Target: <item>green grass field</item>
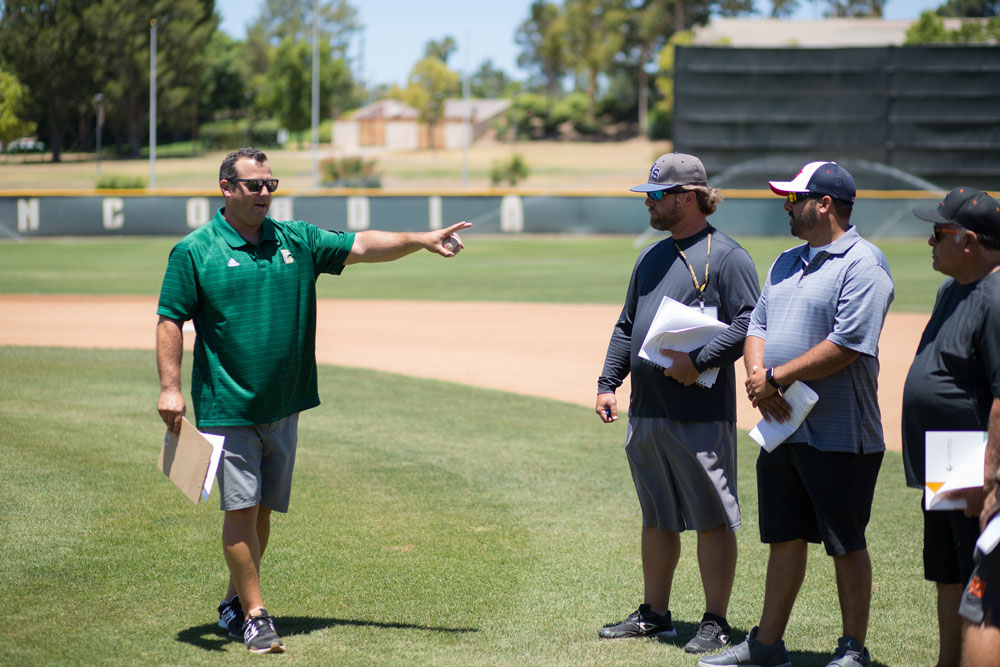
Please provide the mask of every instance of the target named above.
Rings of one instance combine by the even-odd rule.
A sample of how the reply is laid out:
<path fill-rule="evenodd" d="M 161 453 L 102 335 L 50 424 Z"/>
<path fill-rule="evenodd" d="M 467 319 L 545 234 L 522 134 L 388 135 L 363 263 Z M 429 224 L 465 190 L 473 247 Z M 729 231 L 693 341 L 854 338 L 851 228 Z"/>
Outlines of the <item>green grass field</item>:
<path fill-rule="evenodd" d="M 639 512 L 623 452 L 624 424 L 604 425 L 585 407 L 354 369 L 320 366 L 320 392 L 325 404 L 303 415 L 291 513 L 276 518 L 264 569 L 263 592 L 290 652 L 279 659 L 304 664 L 567 665 L 696 664 L 681 648 L 704 610 L 691 536 L 686 535 L 672 601 L 678 641 L 601 642 L 595 634 L 602 625 L 620 620 L 640 602 Z M 246 650 L 217 633 L 214 611 L 227 582 L 219 541 L 221 519 L 215 496 L 208 505 L 191 506 L 155 468 L 163 428 L 154 410 L 158 389 L 153 353 L 0 347 L 0 594 L 7 615 L 0 664 L 245 664 Z M 425 253 L 397 262 L 319 280 L 322 297 L 619 303 L 637 251 L 626 238 L 472 238 L 461 256 L 446 264 Z M 869 531 L 875 578 L 869 647 L 878 665 L 932 664 L 937 654 L 933 588 L 922 580 L 919 494 L 904 487 L 900 454 L 886 454 Z M 0 243 L 0 293 L 107 293 L 156 295 L 172 239 Z M 795 665 L 825 665 L 841 629 L 832 566 L 821 547 L 812 547 L 810 568 L 786 636 Z M 745 524 L 739 532 L 740 561 L 729 617 L 740 638 L 759 618 L 767 551 L 757 538 L 754 444 L 741 434 L 739 482 Z M 883 242 L 897 280 L 896 310 L 929 311 L 940 276 L 930 271 L 926 244 Z M 762 272 L 791 239 L 743 239 Z"/>
<path fill-rule="evenodd" d="M 337 279 L 325 277 L 317 281 L 320 298 L 449 300 L 456 301 L 518 301 L 576 303 L 621 303 L 637 252 L 630 237 L 483 237 L 469 234 L 464 252 L 453 261 L 445 262 L 423 251 L 403 261 L 347 270 Z M 0 293 L 88 293 L 157 295 L 169 252 L 176 239 L 164 237 L 110 240 L 45 240 L 22 243 L 0 242 Z M 877 242 L 888 257 L 895 282 L 894 312 L 930 312 L 942 276 L 930 269 L 930 248 L 920 240 L 885 240 Z M 770 238 L 748 237 L 738 239 L 754 258 L 761 280 L 778 253 L 797 244 L 791 237 Z"/>
<path fill-rule="evenodd" d="M 299 664 L 694 665 L 681 646 L 700 619 L 703 604 L 690 535 L 677 575 L 671 607 L 681 636 L 675 642 L 597 640 L 596 630 L 633 610 L 641 596 L 637 505 L 622 449 L 624 423 L 606 427 L 586 408 L 373 372 L 321 366 L 320 381 L 324 405 L 303 415 L 291 512 L 276 518 L 264 571 L 263 591 L 290 651 L 285 657 Z M 246 649 L 216 633 L 214 611 L 226 583 L 219 539 L 218 500 L 192 507 L 155 468 L 162 428 L 153 410 L 158 387 L 151 353 L 0 348 L 0 580 L 6 622 L 0 664 L 244 664 Z M 918 493 L 904 488 L 900 455 L 889 453 L 882 471 L 869 533 L 875 580 L 869 647 L 878 664 L 932 664 L 936 652 L 932 588 L 921 579 Z M 824 665 L 840 631 L 832 568 L 821 547 L 812 547 L 810 569 L 786 636 L 795 665 Z M 740 558 L 730 618 L 740 634 L 758 620 L 767 552 L 757 540 L 754 444 L 741 437 L 739 480 L 745 523 L 739 532 Z"/>

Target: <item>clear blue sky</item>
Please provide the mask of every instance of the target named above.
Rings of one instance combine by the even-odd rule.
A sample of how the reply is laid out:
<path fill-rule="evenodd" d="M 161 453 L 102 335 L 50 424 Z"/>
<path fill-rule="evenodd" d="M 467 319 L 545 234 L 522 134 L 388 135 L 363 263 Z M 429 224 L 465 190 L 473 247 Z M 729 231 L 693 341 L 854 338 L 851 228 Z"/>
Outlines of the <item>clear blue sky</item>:
<path fill-rule="evenodd" d="M 515 28 L 527 17 L 531 0 L 484 1 L 480 0 L 354 0 L 350 3 L 358 9 L 360 22 L 364 27 L 363 37 L 355 42 L 350 53 L 351 59 L 363 66 L 362 73 L 367 82 L 403 84 L 412 65 L 421 57 L 427 41 L 451 35 L 460 47 L 448 62 L 455 70 L 476 69 L 483 60 L 491 58 L 496 66 L 517 78 L 525 76 L 515 65 L 518 49 L 514 41 Z M 259 15 L 261 0 L 217 0 L 216 5 L 222 20 L 221 28 L 235 38 L 244 39 L 247 24 Z M 916 19 L 922 10 L 939 7 L 945 0 L 887 0 L 884 10 L 886 19 Z M 795 18 L 812 19 L 821 18 L 825 3 L 819 0 L 799 0 L 799 10 Z M 765 16 L 771 6 L 769 0 L 755 0 Z"/>

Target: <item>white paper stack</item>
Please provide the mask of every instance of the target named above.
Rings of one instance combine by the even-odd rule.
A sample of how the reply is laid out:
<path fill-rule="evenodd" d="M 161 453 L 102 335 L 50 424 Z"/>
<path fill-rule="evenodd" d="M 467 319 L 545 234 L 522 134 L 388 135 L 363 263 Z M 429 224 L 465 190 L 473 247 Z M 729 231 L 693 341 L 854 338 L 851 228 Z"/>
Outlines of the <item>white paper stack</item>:
<path fill-rule="evenodd" d="M 659 353 L 661 348 L 682 352 L 690 352 L 703 346 L 729 327 L 717 319 L 717 309 L 713 307 L 706 307 L 703 312 L 699 307 L 687 306 L 669 297 L 664 296 L 641 347 L 639 356 L 665 369 L 672 365 L 672 359 Z M 703 372 L 695 382 L 699 385 L 707 388 L 713 386 L 717 378 L 719 369 L 713 368 Z"/>

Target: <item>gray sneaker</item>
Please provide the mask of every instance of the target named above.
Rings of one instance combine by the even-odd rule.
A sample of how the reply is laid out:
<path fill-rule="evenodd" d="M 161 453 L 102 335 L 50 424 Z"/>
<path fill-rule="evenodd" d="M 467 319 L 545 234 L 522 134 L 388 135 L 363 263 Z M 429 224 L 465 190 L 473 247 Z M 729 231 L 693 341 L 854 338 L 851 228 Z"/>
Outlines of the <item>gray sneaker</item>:
<path fill-rule="evenodd" d="M 791 663 L 783 641 L 779 640 L 770 645 L 764 645 L 755 639 L 759 628 L 754 627 L 743 642 L 717 655 L 701 658 L 698 663 L 699 667 L 791 667 Z"/>
<path fill-rule="evenodd" d="M 285 651 L 285 646 L 275 630 L 273 617 L 268 614 L 265 609 L 260 608 L 251 611 L 244 625 L 244 643 L 251 652 L 260 654 L 267 653 L 280 653 Z"/>
<path fill-rule="evenodd" d="M 851 637 L 842 637 L 838 639 L 838 648 L 834 655 L 832 660 L 828 663 L 827 667 L 871 667 L 872 665 L 868 650 L 861 645 L 857 640 Z"/>
<path fill-rule="evenodd" d="M 685 652 L 692 654 L 708 653 L 722 649 L 730 645 L 731 629 L 725 621 L 719 622 L 713 619 L 704 618 L 697 628 L 695 635 L 684 647 Z"/>
<path fill-rule="evenodd" d="M 672 637 L 677 634 L 672 624 L 670 612 L 665 615 L 661 615 L 651 610 L 649 604 L 643 604 L 619 624 L 604 627 L 599 632 L 599 637 L 603 639 L 612 639 L 646 637 Z"/>

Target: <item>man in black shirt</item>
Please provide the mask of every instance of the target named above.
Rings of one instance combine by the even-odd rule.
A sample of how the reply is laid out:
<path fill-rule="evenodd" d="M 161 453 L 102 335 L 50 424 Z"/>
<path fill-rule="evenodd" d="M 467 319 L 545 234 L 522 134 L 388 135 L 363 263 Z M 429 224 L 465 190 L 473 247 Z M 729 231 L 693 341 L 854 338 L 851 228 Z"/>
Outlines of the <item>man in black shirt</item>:
<path fill-rule="evenodd" d="M 698 533 L 698 558 L 707 607 L 696 634 L 685 647 L 688 652 L 701 653 L 721 648 L 729 643 L 730 628 L 725 618 L 735 575 L 736 541 L 734 533 L 741 521 L 736 489 L 736 421 L 734 363 L 741 355 L 748 322 L 759 293 L 757 273 L 750 255 L 737 243 L 710 225 L 706 219 L 723 199 L 719 191 L 708 186 L 703 164 L 694 156 L 673 153 L 660 156 L 651 169 L 648 182 L 630 189 L 644 194 L 652 228 L 670 232 L 672 236 L 642 249 L 632 274 L 621 315 L 614 328 L 598 386 L 595 410 L 605 423 L 617 421 L 618 407 L 614 391 L 631 372 L 632 388 L 625 448 L 642 511 L 643 605 L 621 623 L 603 628 L 598 635 L 608 639 L 675 634 L 668 605 L 672 581 L 680 553 L 680 532 L 692 528 Z M 729 326 L 706 344 L 690 352 L 662 351 L 672 361 L 666 370 L 638 355 L 664 296 L 713 316 Z M 718 368 L 718 377 L 710 387 L 696 386 L 700 373 Z"/>
<path fill-rule="evenodd" d="M 967 510 L 924 510 L 924 578 L 936 583 L 940 646 L 938 665 L 959 665 L 962 646 L 962 624 L 958 611 L 964 587 L 973 573 L 973 554 L 980 524 L 976 518 L 985 496 L 992 498 L 991 512 L 995 511 L 996 481 L 994 476 L 1000 456 L 1000 262 L 1000 202 L 975 188 L 959 187 L 949 193 L 936 209 L 914 209 L 915 216 L 935 224 L 930 240 L 934 269 L 950 277 L 940 286 L 932 314 L 923 334 L 903 388 L 903 447 L 907 484 L 923 490 L 925 481 L 925 432 L 930 431 L 988 431 L 985 486 L 966 493 Z M 992 656 L 1000 655 L 1000 632 L 996 629 L 1000 618 L 995 617 L 983 627 L 987 640 L 992 633 L 997 649 Z"/>

